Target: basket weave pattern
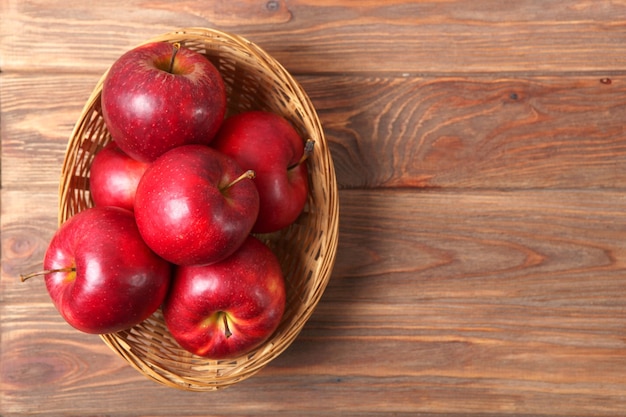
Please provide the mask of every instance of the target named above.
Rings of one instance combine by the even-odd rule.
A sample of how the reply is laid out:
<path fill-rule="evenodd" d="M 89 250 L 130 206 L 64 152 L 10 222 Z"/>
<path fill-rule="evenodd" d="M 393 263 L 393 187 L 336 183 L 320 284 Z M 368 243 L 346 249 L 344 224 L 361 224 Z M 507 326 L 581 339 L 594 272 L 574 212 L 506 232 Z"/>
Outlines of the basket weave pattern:
<path fill-rule="evenodd" d="M 270 246 L 280 261 L 285 275 L 287 291 L 287 304 L 283 318 L 276 332 L 265 344 L 248 354 L 233 360 L 217 361 L 195 356 L 181 348 L 173 339 L 166 328 L 160 310 L 144 322 L 126 331 L 101 336 L 105 343 L 141 373 L 165 385 L 193 391 L 209 391 L 229 386 L 253 375 L 287 348 L 297 336 L 315 308 L 329 280 L 334 263 L 338 237 L 338 209 L 337 188 L 334 168 L 318 117 L 307 95 L 284 68 L 256 45 L 239 36 L 204 28 L 187 28 L 153 38 L 145 42 L 163 41 L 180 44 L 206 55 L 219 70 L 227 87 L 229 114 L 255 109 L 275 112 L 290 120 L 303 139 L 312 138 L 315 142 L 314 150 L 308 160 L 310 191 L 307 205 L 298 220 L 288 228 L 269 235 L 258 236 Z M 111 140 L 102 117 L 100 99 L 105 73 L 97 84 L 87 102 L 69 140 L 61 176 L 59 210 L 59 225 L 80 211 L 93 205 L 89 191 L 89 174 L 93 156 Z"/>

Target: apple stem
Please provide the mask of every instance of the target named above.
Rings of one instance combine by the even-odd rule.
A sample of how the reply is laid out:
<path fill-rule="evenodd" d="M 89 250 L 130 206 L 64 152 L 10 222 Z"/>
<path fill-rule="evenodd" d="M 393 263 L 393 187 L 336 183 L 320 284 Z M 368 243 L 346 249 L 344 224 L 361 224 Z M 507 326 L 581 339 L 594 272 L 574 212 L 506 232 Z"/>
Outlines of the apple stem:
<path fill-rule="evenodd" d="M 234 185 L 242 180 L 247 179 L 254 179 L 256 175 L 255 171 L 253 170 L 248 170 L 245 172 L 237 178 L 227 185 L 220 190 L 223 192 L 227 190 Z"/>
<path fill-rule="evenodd" d="M 309 138 L 305 143 L 303 155 L 297 163 L 289 167 L 288 169 L 292 169 L 298 166 L 307 160 L 310 155 L 313 151 L 315 141 Z"/>
<path fill-rule="evenodd" d="M 177 42 L 173 44 L 173 50 L 169 66 L 169 70 L 168 71 L 169 73 L 173 73 L 175 58 L 180 48 L 180 43 Z"/>
<path fill-rule="evenodd" d="M 21 283 L 31 278 L 52 273 L 63 272 L 72 272 L 76 271 L 76 267 L 69 267 L 65 268 L 62 268 L 42 271 L 28 274 L 24 275 L 25 274 L 20 274 Z"/>
<path fill-rule="evenodd" d="M 229 338 L 232 334 L 232 333 L 229 328 L 227 316 L 228 315 L 224 314 L 222 316 L 225 329 L 225 334 L 226 338 Z"/>

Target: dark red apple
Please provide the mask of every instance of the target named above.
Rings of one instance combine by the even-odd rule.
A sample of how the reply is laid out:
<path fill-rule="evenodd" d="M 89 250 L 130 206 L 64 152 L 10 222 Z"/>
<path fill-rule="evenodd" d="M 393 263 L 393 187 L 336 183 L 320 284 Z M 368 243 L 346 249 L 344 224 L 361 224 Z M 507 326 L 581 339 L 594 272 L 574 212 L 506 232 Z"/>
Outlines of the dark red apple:
<path fill-rule="evenodd" d="M 249 236 L 242 246 L 231 256 L 220 262 L 204 266 L 177 267 L 171 291 L 163 306 L 164 319 L 171 334 L 183 348 L 197 355 L 214 359 L 234 358 L 245 354 L 257 347 L 270 337 L 279 325 L 285 309 L 285 283 L 279 262 L 273 252 L 264 244 L 253 236 Z"/>
<path fill-rule="evenodd" d="M 101 101 L 104 121 L 112 137 L 123 151 L 136 160 L 150 162 L 168 150 L 184 144 L 208 144 L 213 138 L 223 120 L 226 109 L 226 92 L 224 82 L 215 66 L 202 54 L 176 44 L 164 42 L 154 42 L 137 47 L 125 53 L 113 63 L 103 83 Z"/>
<path fill-rule="evenodd" d="M 293 223 L 302 211 L 306 203 L 309 189 L 307 164 L 303 162 L 306 157 L 303 140 L 289 122 L 280 115 L 262 111 L 249 111 L 232 116 L 225 120 L 210 146 L 232 157 L 245 169 L 253 169 L 256 174 L 255 183 L 259 191 L 260 201 L 259 215 L 252 231 L 256 233 L 265 233 L 277 231 Z"/>
<path fill-rule="evenodd" d="M 127 329 L 141 322 L 153 314 L 162 303 L 168 291 L 172 272 L 171 265 L 159 257 L 143 242 L 136 226 L 132 212 L 118 207 L 95 207 L 81 211 L 62 224 L 51 240 L 44 257 L 45 281 L 51 299 L 63 318 L 72 326 L 83 332 L 97 334 L 111 333 Z"/>
<path fill-rule="evenodd" d="M 133 211 L 135 194 L 138 183 L 149 164 L 135 160 L 127 155 L 117 146 L 116 142 L 111 142 L 97 153 L 94 158 L 91 166 L 90 175 L 90 190 L 95 206 L 114 206 L 124 208 Z"/>
<path fill-rule="evenodd" d="M 259 206 L 259 196 L 254 182 L 249 178 L 253 172 L 246 172 L 231 158 L 205 145 L 186 145 L 170 150 L 153 162 L 144 174 L 138 186 L 135 199 L 135 215 L 140 232 L 146 242 L 157 254 L 175 264 L 182 265 L 205 264 L 220 261 L 233 253 L 245 240 L 257 217 Z"/>

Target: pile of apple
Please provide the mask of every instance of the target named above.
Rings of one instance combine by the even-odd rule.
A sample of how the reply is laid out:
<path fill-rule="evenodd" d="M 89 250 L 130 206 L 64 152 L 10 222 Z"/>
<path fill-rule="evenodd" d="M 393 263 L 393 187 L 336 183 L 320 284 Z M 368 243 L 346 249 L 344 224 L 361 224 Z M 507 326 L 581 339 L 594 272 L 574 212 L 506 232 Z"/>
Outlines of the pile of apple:
<path fill-rule="evenodd" d="M 292 224 L 304 209 L 309 189 L 306 159 L 313 142 L 305 143 L 287 119 L 268 111 L 247 111 L 226 117 L 227 95 L 224 81 L 215 66 L 204 55 L 177 44 L 157 41 L 132 49 L 120 57 L 111 67 L 103 83 L 101 98 L 102 116 L 113 140 L 95 155 L 90 172 L 90 190 L 95 206 L 77 213 L 60 226 L 50 242 L 43 261 L 46 287 L 62 317 L 73 327 L 87 333 L 103 334 L 121 331 L 137 325 L 161 308 L 166 326 L 179 345 L 194 354 L 213 359 L 231 358 L 247 353 L 267 340 L 278 326 L 285 309 L 285 281 L 276 255 L 256 235 L 278 231 Z"/>

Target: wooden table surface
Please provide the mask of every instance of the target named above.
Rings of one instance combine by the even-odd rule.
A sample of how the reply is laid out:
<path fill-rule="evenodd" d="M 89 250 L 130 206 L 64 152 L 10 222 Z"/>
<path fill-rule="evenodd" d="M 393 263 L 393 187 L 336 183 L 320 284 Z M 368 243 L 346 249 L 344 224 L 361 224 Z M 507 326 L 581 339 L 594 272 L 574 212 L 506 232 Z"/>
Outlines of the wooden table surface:
<path fill-rule="evenodd" d="M 118 0 L 94 2 L 0 0 L 0 89 L 2 274 L 0 284 L 0 416 L 119 416 L 474 415 L 604 416 L 626 414 L 626 1 L 488 0 L 373 1 L 261 0 L 214 1 Z M 87 97 L 106 68 L 122 53 L 150 37 L 188 26 L 210 27 L 243 35 L 270 53 L 294 75 L 311 97 L 325 129 L 337 173 L 341 209 L 339 246 L 332 278 L 314 314 L 294 343 L 257 375 L 225 390 L 196 394 L 162 386 L 142 376 L 94 336 L 73 331 L 57 314 L 41 281 L 20 282 L 19 273 L 41 269 L 43 253 L 56 227 L 58 179 L 68 137 Z"/>

